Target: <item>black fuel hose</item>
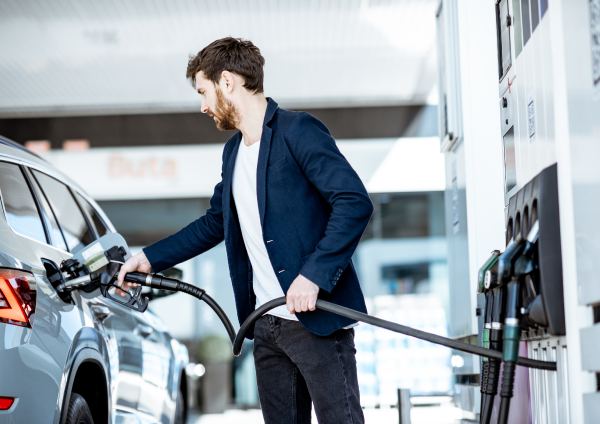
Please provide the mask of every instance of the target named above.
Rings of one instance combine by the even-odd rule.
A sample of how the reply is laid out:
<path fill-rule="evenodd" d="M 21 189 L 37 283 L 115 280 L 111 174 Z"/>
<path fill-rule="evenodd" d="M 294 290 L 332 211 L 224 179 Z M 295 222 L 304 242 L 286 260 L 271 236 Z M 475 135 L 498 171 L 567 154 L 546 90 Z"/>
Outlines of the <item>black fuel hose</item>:
<path fill-rule="evenodd" d="M 495 359 L 502 360 L 502 352 L 492 350 L 451 339 L 378 318 L 322 300 L 317 300 L 316 307 L 320 309 L 375 326 L 437 344 L 468 353 Z M 273 308 L 286 304 L 285 296 L 273 300 L 264 304 L 254 311 L 244 322 L 241 326 L 235 338 L 233 345 L 233 355 L 239 356 L 246 333 L 260 317 Z M 556 362 L 541 361 L 522 357 L 518 357 L 516 364 L 527 367 L 545 370 L 556 371 Z"/>
<path fill-rule="evenodd" d="M 126 274 L 125 281 L 165 290 L 187 293 L 207 303 L 215 312 L 225 327 L 232 342 L 234 356 L 239 357 L 246 334 L 258 319 L 271 309 L 286 304 L 285 296 L 275 299 L 262 305 L 253 312 L 249 316 L 242 324 L 236 336 L 232 325 L 222 308 L 200 288 L 174 279 L 155 274 L 149 274 L 135 272 Z M 480 356 L 502 360 L 502 352 L 492 350 L 451 339 L 378 318 L 318 299 L 315 306 L 320 309 L 375 326 L 468 353 Z M 518 357 L 515 364 L 531 368 L 556 371 L 556 362 L 550 362 Z"/>
<path fill-rule="evenodd" d="M 234 343 L 236 336 L 234 328 L 226 314 L 217 302 L 208 295 L 203 289 L 176 279 L 167 277 L 157 274 L 150 274 L 138 272 L 126 273 L 124 281 L 162 290 L 166 290 L 176 292 L 183 292 L 207 303 L 220 319 L 226 330 L 232 344 Z"/>
<path fill-rule="evenodd" d="M 199 299 L 205 302 L 208 306 L 212 308 L 219 318 L 223 324 L 227 332 L 229 337 L 232 344 L 235 340 L 236 336 L 235 330 L 234 330 L 233 326 L 225 313 L 214 299 L 213 299 L 205 293 L 199 298 Z"/>

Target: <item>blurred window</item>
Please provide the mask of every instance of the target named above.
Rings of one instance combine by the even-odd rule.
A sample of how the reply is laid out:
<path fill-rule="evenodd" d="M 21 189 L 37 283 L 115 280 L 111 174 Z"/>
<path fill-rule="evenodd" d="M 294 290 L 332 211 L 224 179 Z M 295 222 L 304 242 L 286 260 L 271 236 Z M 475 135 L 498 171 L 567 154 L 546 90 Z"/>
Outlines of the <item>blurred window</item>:
<path fill-rule="evenodd" d="M 209 199 L 205 198 L 193 198 L 189 199 L 146 199 L 132 200 L 98 201 L 98 205 L 114 226 L 116 231 L 126 239 L 130 246 L 146 246 L 156 242 L 178 231 L 204 214 L 210 206 Z"/>
<path fill-rule="evenodd" d="M 429 270 L 430 266 L 430 262 L 423 262 L 421 263 L 383 266 L 381 269 L 381 278 L 383 283 L 387 286 L 388 294 L 402 294 L 425 293 L 432 292 L 429 283 L 430 274 Z"/>
<path fill-rule="evenodd" d="M 55 215 L 51 208 L 45 195 L 39 186 L 35 178 L 31 178 L 31 174 L 29 174 L 31 183 L 32 183 L 36 196 L 40 204 L 43 217 L 45 223 L 50 232 L 51 244 L 56 247 L 63 250 L 68 251 L 68 249 L 61 229 L 58 223 Z"/>
<path fill-rule="evenodd" d="M 33 172 L 45 194 L 55 213 L 58 221 L 61 227 L 69 249 L 71 253 L 75 253 L 92 242 L 94 239 L 89 229 L 86 221 L 69 188 L 64 184 L 49 176 L 40 172 L 34 170 Z"/>
<path fill-rule="evenodd" d="M 444 204 L 444 192 L 431 192 L 411 194 L 404 193 L 376 194 L 370 195 L 375 208 L 374 212 L 362 238 L 363 241 L 373 238 L 393 239 L 404 238 L 420 238 L 445 235 Z"/>
<path fill-rule="evenodd" d="M 390 196 L 385 203 L 381 203 L 382 234 L 383 238 L 402 238 L 425 237 L 429 237 L 429 204 L 427 196 L 423 195 L 412 196 L 408 195 L 400 197 L 394 198 Z"/>
<path fill-rule="evenodd" d="M 101 237 L 111 232 L 110 231 L 99 216 L 97 212 L 91 204 L 82 196 L 79 193 L 75 192 L 75 196 L 79 202 L 82 208 L 87 215 L 90 221 L 94 227 L 99 237 Z"/>
<path fill-rule="evenodd" d="M 33 198 L 28 184 L 19 166 L 15 164 L 0 162 L 0 197 L 2 198 L 8 223 L 14 231 L 20 234 L 43 243 L 47 243 L 45 232 L 37 207 Z"/>

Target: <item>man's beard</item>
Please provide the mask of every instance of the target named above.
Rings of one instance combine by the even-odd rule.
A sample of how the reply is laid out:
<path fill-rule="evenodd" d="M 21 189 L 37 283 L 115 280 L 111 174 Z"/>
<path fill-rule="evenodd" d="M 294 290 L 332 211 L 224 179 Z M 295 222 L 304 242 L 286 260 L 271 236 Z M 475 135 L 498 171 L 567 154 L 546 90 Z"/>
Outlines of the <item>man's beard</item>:
<path fill-rule="evenodd" d="M 240 118 L 238 111 L 231 101 L 225 99 L 221 90 L 217 86 L 216 91 L 216 102 L 213 114 L 216 118 L 216 125 L 218 130 L 223 131 L 228 131 L 238 129 Z"/>

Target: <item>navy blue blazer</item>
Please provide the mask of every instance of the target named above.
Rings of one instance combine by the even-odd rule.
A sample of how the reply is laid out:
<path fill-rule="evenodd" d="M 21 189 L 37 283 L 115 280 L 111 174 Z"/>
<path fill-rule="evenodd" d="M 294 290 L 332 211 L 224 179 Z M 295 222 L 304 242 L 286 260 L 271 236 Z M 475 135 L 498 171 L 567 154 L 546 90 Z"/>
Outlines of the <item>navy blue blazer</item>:
<path fill-rule="evenodd" d="M 351 258 L 373 212 L 373 205 L 359 177 L 338 149 L 333 138 L 323 123 L 307 113 L 280 109 L 275 101 L 269 99 L 264 121 L 257 170 L 257 190 L 258 204 L 264 239 L 271 262 L 284 294 L 299 273 L 320 287 L 318 298 L 366 313 L 365 302 Z M 226 143 L 223 153 L 222 180 L 216 186 L 206 214 L 176 233 L 144 249 L 154 271 L 159 272 L 207 251 L 225 239 L 230 275 L 233 286 L 238 317 L 240 325 L 255 308 L 252 269 L 244 244 L 232 192 L 232 176 L 236 157 L 242 136 L 239 131 Z M 310 331 L 318 335 L 327 335 L 355 321 L 319 309 L 295 314 L 300 322 Z M 251 330 L 247 337 L 254 338 Z"/>

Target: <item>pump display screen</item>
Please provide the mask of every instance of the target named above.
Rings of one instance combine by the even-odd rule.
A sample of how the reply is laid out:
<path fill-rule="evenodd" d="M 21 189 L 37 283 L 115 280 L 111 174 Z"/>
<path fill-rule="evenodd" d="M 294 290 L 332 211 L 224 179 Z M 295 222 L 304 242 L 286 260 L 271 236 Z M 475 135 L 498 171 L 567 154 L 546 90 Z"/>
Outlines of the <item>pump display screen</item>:
<path fill-rule="evenodd" d="M 499 76 L 501 80 L 511 65 L 511 56 L 510 33 L 507 20 L 509 15 L 508 0 L 501 0 L 496 6 L 497 30 L 499 53 L 498 59 L 499 61 Z"/>
<path fill-rule="evenodd" d="M 514 126 L 504 135 L 503 139 L 504 161 L 505 191 L 505 193 L 509 193 L 517 184 L 516 169 L 515 142 L 514 135 Z"/>

